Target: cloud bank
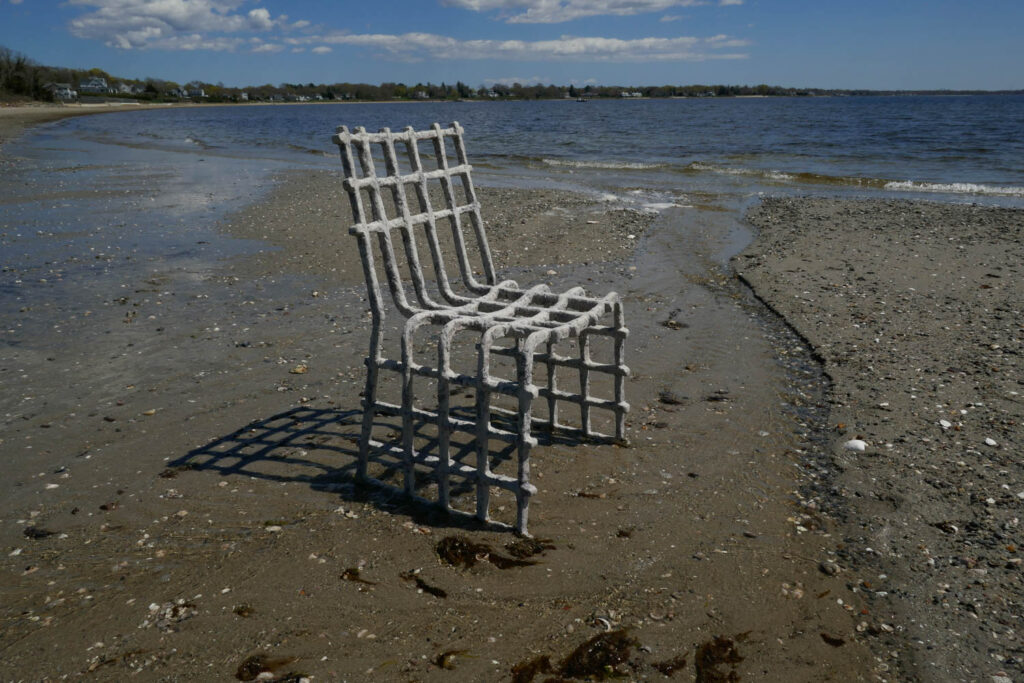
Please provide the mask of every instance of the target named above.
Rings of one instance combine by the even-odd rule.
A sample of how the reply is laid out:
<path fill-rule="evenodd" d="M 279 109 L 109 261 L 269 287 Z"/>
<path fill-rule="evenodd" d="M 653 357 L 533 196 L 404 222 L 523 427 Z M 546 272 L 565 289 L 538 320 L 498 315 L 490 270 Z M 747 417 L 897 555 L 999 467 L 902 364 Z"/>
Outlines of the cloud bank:
<path fill-rule="evenodd" d="M 593 16 L 629 16 L 645 13 L 666 11 L 673 8 L 698 6 L 713 4 L 708 0 L 441 0 L 442 5 L 480 12 L 497 12 L 499 17 L 509 23 L 560 23 Z M 740 5 L 744 0 L 718 0 L 719 5 Z"/>
<path fill-rule="evenodd" d="M 624 39 L 609 37 L 563 35 L 557 39 L 539 40 L 462 39 L 434 33 L 414 32 L 401 34 L 359 33 L 315 27 L 305 20 L 290 21 L 286 15 L 273 16 L 265 7 L 246 8 L 247 0 L 68 0 L 68 6 L 84 8 L 84 13 L 70 21 L 71 34 L 125 50 L 178 50 L 245 51 L 273 55 L 289 48 L 293 52 L 330 53 L 334 46 L 351 46 L 371 51 L 375 58 L 401 62 L 419 62 L 427 60 L 500 60 L 522 62 L 612 62 L 616 63 L 742 59 L 748 55 L 735 50 L 748 46 L 748 41 L 724 35 L 708 37 L 653 37 Z M 509 22 L 555 22 L 599 14 L 626 15 L 703 4 L 705 0 L 440 0 L 442 4 L 475 11 L 518 12 L 508 15 Z M 718 0 L 719 4 L 736 4 L 743 0 Z"/>

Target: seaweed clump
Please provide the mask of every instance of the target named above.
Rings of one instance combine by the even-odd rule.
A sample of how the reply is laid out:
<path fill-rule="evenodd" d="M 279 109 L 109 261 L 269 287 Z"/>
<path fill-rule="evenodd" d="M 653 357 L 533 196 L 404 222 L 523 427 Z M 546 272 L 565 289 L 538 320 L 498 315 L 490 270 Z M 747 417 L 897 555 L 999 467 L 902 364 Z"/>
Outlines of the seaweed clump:
<path fill-rule="evenodd" d="M 512 683 L 532 683 L 533 679 L 539 674 L 545 674 L 554 672 L 549 655 L 543 655 L 531 660 L 518 663 L 512 667 Z"/>
<path fill-rule="evenodd" d="M 521 559 L 529 558 L 535 555 L 542 554 L 546 551 L 556 549 L 551 539 L 531 538 L 521 538 L 506 544 L 505 548 L 513 557 Z"/>
<path fill-rule="evenodd" d="M 458 567 L 471 568 L 478 562 L 486 561 L 501 569 L 534 565 L 535 561 L 504 556 L 494 552 L 489 545 L 474 542 L 462 535 L 447 536 L 436 544 L 435 549 L 440 559 L 452 566 Z"/>
<path fill-rule="evenodd" d="M 734 683 L 739 681 L 740 677 L 736 670 L 736 665 L 744 659 L 739 653 L 733 640 L 724 636 L 719 636 L 698 646 L 695 657 L 696 683 Z M 726 664 L 730 670 L 724 671 L 718 667 Z M 744 633 L 736 638 L 741 641 L 746 637 Z"/>
<path fill-rule="evenodd" d="M 627 630 L 621 629 L 594 636 L 579 646 L 565 659 L 559 672 L 561 676 L 571 678 L 591 678 L 601 681 L 609 677 L 623 675 L 616 667 L 629 660 L 632 647 L 638 643 L 629 636 Z"/>
<path fill-rule="evenodd" d="M 671 677 L 678 671 L 685 669 L 687 665 L 688 658 L 685 654 L 669 660 L 652 664 L 654 668 L 666 677 Z"/>

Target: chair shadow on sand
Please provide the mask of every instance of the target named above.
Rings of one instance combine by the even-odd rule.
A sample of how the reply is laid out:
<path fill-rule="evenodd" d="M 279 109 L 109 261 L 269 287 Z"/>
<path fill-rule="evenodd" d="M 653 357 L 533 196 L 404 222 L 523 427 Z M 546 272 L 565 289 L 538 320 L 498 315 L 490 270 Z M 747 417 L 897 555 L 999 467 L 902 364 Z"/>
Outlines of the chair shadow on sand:
<path fill-rule="evenodd" d="M 365 503 L 393 514 L 404 514 L 417 523 L 438 527 L 453 527 L 468 530 L 508 530 L 508 524 L 478 521 L 471 513 L 475 483 L 452 476 L 450 493 L 454 502 L 465 496 L 466 503 L 448 514 L 436 502 L 436 483 L 431 471 L 417 469 L 415 493 L 411 498 L 404 493 L 400 471 L 381 463 L 380 456 L 370 458 L 371 465 L 378 465 L 369 481 L 357 481 L 356 474 L 362 410 L 298 406 L 269 417 L 255 420 L 226 435 L 213 440 L 168 463 L 171 469 L 218 473 L 222 476 L 241 476 L 268 481 L 307 483 L 314 491 L 338 495 L 344 500 Z M 422 453 L 436 452 L 437 442 L 433 425 L 420 423 L 416 425 L 417 450 Z M 578 445 L 584 441 L 574 435 L 538 430 L 535 435 L 540 445 Z M 490 453 L 491 469 L 515 467 L 515 444 L 505 444 L 502 449 Z M 472 462 L 475 457 L 472 441 L 461 443 L 452 441 L 452 460 Z M 374 425 L 397 443 L 401 438 L 401 424 L 383 419 Z M 472 408 L 452 409 L 453 416 L 473 419 Z M 512 429 L 502 416 L 494 416 L 491 422 L 504 429 Z"/>

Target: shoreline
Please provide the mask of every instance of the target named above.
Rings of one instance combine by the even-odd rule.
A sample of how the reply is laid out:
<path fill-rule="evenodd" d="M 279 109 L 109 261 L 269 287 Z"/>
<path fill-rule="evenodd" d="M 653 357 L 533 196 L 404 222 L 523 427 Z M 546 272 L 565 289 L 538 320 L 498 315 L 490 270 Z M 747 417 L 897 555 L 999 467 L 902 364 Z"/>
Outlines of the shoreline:
<path fill-rule="evenodd" d="M 1024 502 L 1024 469 L 1015 454 L 1024 440 L 1020 350 L 1024 211 L 929 202 L 769 198 L 747 215 L 759 232 L 754 242 L 732 262 L 740 278 L 809 342 L 832 380 L 829 423 L 817 458 L 824 476 L 810 488 L 817 502 L 844 532 L 832 549 L 837 565 L 850 574 L 848 586 L 865 599 L 870 616 L 861 629 L 897 679 L 962 680 L 1004 676 L 1015 679 L 1024 666 L 1018 630 L 1021 567 L 1019 515 Z M 864 452 L 843 446 L 853 438 L 865 443 Z"/>

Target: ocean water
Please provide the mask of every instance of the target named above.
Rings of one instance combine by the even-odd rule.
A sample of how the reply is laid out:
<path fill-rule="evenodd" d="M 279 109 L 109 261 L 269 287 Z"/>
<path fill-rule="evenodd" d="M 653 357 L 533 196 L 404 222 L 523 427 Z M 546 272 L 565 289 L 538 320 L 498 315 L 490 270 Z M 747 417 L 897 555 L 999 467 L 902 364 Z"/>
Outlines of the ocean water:
<path fill-rule="evenodd" d="M 57 301 L 70 310 L 106 296 L 132 278 L 162 269 L 198 275 L 216 268 L 217 260 L 260 247 L 224 236 L 215 225 L 228 211 L 260 198 L 279 171 L 341 168 L 331 136 L 337 126 L 402 129 L 458 120 L 467 130 L 467 147 L 477 184 L 573 189 L 594 194 L 618 205 L 671 214 L 672 220 L 687 221 L 687 211 L 717 210 L 736 226 L 745 208 L 765 194 L 819 194 L 881 198 L 906 197 L 1024 207 L 1024 96 L 773 98 L 591 101 L 404 103 L 344 103 L 301 106 L 212 106 L 119 112 L 69 119 L 36 127 L 5 147 L 0 181 L 0 314 L 14 313 L 39 300 Z"/>
<path fill-rule="evenodd" d="M 499 182 L 558 184 L 605 190 L 621 187 L 676 191 L 837 193 L 853 191 L 873 196 L 944 195 L 943 199 L 1003 199 L 1000 204 L 1020 205 L 1024 198 L 1024 96 L 769 98 L 655 100 L 365 104 L 328 104 L 312 106 L 210 107 L 122 113 L 63 121 L 48 131 L 58 142 L 156 150 L 195 156 L 243 159 L 316 167 L 337 167 L 336 151 L 329 138 L 336 125 L 400 128 L 458 121 L 466 128 L 468 153 L 480 176 L 493 176 Z"/>

